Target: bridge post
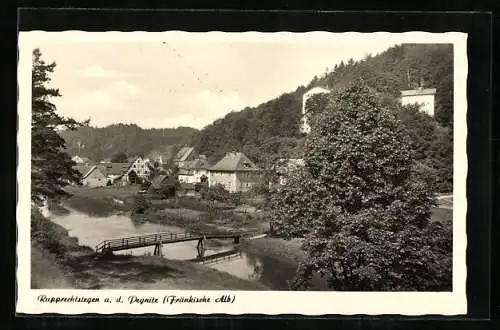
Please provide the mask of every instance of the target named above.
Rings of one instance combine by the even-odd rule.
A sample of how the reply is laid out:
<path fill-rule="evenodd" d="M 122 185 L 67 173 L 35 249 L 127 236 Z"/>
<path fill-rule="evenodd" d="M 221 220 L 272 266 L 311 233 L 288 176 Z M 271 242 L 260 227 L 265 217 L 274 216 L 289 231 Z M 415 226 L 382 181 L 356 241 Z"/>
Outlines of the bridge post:
<path fill-rule="evenodd" d="M 198 256 L 199 259 L 203 258 L 205 250 L 204 245 L 204 237 L 200 239 L 199 238 L 197 246 Z"/>
<path fill-rule="evenodd" d="M 162 246 L 161 242 L 156 244 L 155 243 L 154 256 L 162 256 Z"/>

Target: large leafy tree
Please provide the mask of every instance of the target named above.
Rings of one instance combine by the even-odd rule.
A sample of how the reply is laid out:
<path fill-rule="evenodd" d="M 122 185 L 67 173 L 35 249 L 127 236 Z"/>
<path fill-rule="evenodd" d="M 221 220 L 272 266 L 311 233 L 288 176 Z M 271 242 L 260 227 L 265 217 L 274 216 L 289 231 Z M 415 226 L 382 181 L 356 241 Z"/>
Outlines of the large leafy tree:
<path fill-rule="evenodd" d="M 434 290 L 451 289 L 451 233 L 440 224 L 430 224 L 431 209 L 435 204 L 434 193 L 428 183 L 425 168 L 414 166 L 409 139 L 403 126 L 395 117 L 393 112 L 363 82 L 357 81 L 334 93 L 326 107 L 317 113 L 305 146 L 305 166 L 291 172 L 284 184 L 278 188 L 271 198 L 271 214 L 273 231 L 287 238 L 303 237 L 307 258 L 299 265 L 293 288 L 300 289 L 308 287 L 312 273 L 318 273 L 325 278 L 332 289 L 339 290 Z"/>
<path fill-rule="evenodd" d="M 32 144 L 31 151 L 32 155 L 31 174 L 31 191 L 32 201 L 38 204 L 46 198 L 51 199 L 56 199 L 67 194 L 62 188 L 69 183 L 78 182 L 80 174 L 71 167 L 75 164 L 65 150 L 65 142 L 57 132 L 61 129 L 74 129 L 83 124 L 68 118 L 64 118 L 57 114 L 55 105 L 51 102 L 51 98 L 61 96 L 59 90 L 48 86 L 50 75 L 54 70 L 56 63 L 47 63 L 42 59 L 42 55 L 39 49 L 35 49 L 32 54 Z"/>

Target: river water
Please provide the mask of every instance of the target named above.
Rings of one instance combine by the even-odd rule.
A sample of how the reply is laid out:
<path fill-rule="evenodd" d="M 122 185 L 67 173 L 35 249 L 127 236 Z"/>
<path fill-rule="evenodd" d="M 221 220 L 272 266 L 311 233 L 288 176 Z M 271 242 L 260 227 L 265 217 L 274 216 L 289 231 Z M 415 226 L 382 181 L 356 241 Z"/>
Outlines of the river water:
<path fill-rule="evenodd" d="M 203 264 L 214 269 L 225 272 L 246 280 L 257 281 L 272 290 L 288 290 L 287 281 L 292 280 L 297 266 L 284 262 L 280 259 L 267 255 L 258 255 L 247 250 L 243 247 L 237 248 L 231 240 L 219 241 L 217 245 L 210 244 L 210 240 L 207 242 Z M 50 213 L 51 220 L 68 230 L 70 236 L 78 238 L 79 244 L 95 249 L 96 245 L 105 240 L 145 234 L 151 234 L 161 232 L 184 232 L 183 228 L 150 223 L 135 223 L 128 215 L 118 214 L 102 217 L 93 216 L 68 208 L 69 212 L 61 214 Z M 189 241 L 163 245 L 162 251 L 164 258 L 182 260 L 191 260 L 197 258 L 198 253 L 196 247 L 198 241 Z M 153 255 L 154 246 L 117 252 L 115 254 L 148 255 Z"/>

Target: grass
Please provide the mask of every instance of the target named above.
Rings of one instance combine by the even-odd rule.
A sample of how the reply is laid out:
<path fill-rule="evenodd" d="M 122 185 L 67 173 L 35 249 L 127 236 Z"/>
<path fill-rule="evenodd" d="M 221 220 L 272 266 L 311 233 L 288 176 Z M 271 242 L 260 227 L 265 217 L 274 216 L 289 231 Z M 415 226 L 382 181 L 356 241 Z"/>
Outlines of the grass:
<path fill-rule="evenodd" d="M 71 196 L 63 201 L 64 204 L 72 208 L 90 215 L 105 216 L 121 211 L 127 211 L 131 209 L 133 204 L 133 199 L 140 189 L 140 185 L 129 185 L 125 186 L 111 186 L 91 188 L 80 186 L 70 186 L 64 189 L 73 196 Z"/>
<path fill-rule="evenodd" d="M 244 232 L 248 235 L 256 235 L 260 233 L 264 233 L 268 227 L 263 216 L 256 214 L 242 214 L 231 211 L 220 211 L 214 214 L 187 209 L 171 209 L 167 208 L 157 209 L 153 208 L 148 210 L 143 214 L 131 214 L 133 221 L 142 222 L 147 222 L 180 227 L 188 231 L 195 233 L 217 233 Z"/>

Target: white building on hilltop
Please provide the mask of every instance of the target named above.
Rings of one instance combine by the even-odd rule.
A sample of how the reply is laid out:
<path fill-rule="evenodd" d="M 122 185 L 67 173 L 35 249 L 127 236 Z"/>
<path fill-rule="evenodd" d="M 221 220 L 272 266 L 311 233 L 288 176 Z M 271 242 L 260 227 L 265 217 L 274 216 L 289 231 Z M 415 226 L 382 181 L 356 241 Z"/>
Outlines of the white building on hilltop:
<path fill-rule="evenodd" d="M 420 105 L 422 111 L 430 115 L 430 116 L 434 116 L 435 100 L 436 89 L 430 88 L 425 89 L 421 87 L 421 88 L 409 90 L 405 90 L 401 91 L 401 101 L 402 105 L 407 105 L 416 104 Z"/>
<path fill-rule="evenodd" d="M 306 104 L 309 98 L 318 94 L 326 94 L 332 92 L 328 89 L 327 89 L 320 87 L 314 87 L 303 94 L 302 107 L 302 121 L 300 129 L 301 132 L 306 134 L 310 132 L 310 127 L 307 121 L 306 110 Z"/>

